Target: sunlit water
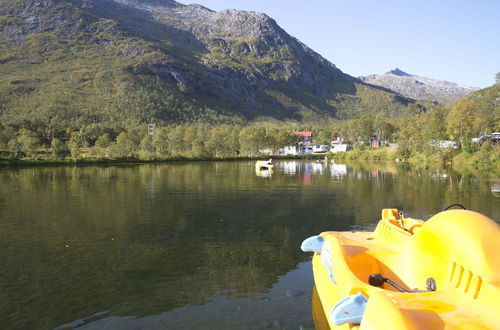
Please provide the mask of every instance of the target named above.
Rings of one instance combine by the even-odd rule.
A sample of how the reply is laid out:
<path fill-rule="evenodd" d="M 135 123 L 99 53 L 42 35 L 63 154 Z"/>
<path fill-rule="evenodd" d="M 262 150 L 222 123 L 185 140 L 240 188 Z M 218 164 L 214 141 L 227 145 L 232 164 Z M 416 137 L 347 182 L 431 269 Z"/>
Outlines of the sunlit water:
<path fill-rule="evenodd" d="M 0 170 L 0 327 L 11 329 L 60 329 L 78 327 L 85 329 L 209 329 L 314 328 L 311 310 L 313 284 L 310 256 L 301 252 L 299 246 L 303 239 L 326 230 L 373 230 L 383 207 L 398 207 L 409 216 L 426 219 L 447 205 L 459 202 L 498 221 L 500 217 L 500 180 L 489 181 L 448 171 L 432 172 L 412 171 L 401 165 L 361 164 L 348 165 L 295 161 L 276 162 L 273 173 L 255 171 L 254 162 L 223 162 L 122 166 L 90 166 Z"/>

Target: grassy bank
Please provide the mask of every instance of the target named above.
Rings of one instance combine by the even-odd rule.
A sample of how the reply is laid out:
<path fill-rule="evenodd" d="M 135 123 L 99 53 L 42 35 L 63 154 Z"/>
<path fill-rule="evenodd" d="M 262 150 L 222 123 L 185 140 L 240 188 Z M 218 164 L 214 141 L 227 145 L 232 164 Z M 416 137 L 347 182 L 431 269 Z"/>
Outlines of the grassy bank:
<path fill-rule="evenodd" d="M 393 161 L 399 159 L 397 154 L 398 148 L 396 147 L 388 147 L 370 148 L 366 146 L 361 146 L 354 149 L 344 153 L 339 153 L 331 155 L 331 157 L 337 160 L 370 160 Z"/>
<path fill-rule="evenodd" d="M 408 154 L 404 154 L 401 150 L 396 147 L 385 147 L 375 148 L 363 147 L 354 149 L 344 153 L 340 153 L 329 156 L 337 160 L 389 161 L 406 162 L 413 166 L 429 168 L 437 168 L 445 166 L 451 166 L 454 168 L 462 170 L 469 168 L 476 169 L 481 171 L 492 170 L 495 172 L 500 171 L 500 145 L 483 144 L 483 146 L 474 150 L 444 149 L 430 149 L 419 153 L 415 152 Z"/>

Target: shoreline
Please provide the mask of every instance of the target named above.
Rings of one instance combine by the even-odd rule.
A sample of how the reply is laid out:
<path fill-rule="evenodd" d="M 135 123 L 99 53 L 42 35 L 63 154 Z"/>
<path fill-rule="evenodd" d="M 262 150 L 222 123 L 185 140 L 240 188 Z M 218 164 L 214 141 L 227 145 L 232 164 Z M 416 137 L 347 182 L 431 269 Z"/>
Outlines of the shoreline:
<path fill-rule="evenodd" d="M 18 167 L 41 166 L 59 166 L 76 165 L 80 166 L 87 165 L 130 165 L 153 164 L 179 163 L 190 162 L 215 162 L 222 161 L 226 162 L 237 161 L 254 161 L 271 158 L 274 160 L 323 160 L 326 154 L 320 154 L 318 155 L 301 155 L 297 156 L 289 155 L 266 155 L 254 156 L 226 157 L 212 158 L 208 157 L 204 158 L 178 156 L 169 158 L 153 159 L 127 158 L 123 158 L 113 159 L 109 158 L 103 159 L 54 159 L 42 159 L 30 158 L 12 159 L 0 158 L 0 167 Z M 329 159 L 333 159 L 333 157 L 329 157 Z"/>
<path fill-rule="evenodd" d="M 118 166 L 133 165 L 160 164 L 196 162 L 224 162 L 247 161 L 254 161 L 271 158 L 274 160 L 306 160 L 321 161 L 328 156 L 328 162 L 334 161 L 347 162 L 379 162 L 399 164 L 405 164 L 417 168 L 421 167 L 428 169 L 451 168 L 461 172 L 469 170 L 482 172 L 491 171 L 496 174 L 500 175 L 500 162 L 497 158 L 492 161 L 472 162 L 468 161 L 461 153 L 457 153 L 452 157 L 445 159 L 438 153 L 434 153 L 426 156 L 421 154 L 415 155 L 407 159 L 398 158 L 396 149 L 387 147 L 372 149 L 356 149 L 343 153 L 332 154 L 330 153 L 322 153 L 303 155 L 270 155 L 264 154 L 256 156 L 222 157 L 197 157 L 173 156 L 168 158 L 150 159 L 142 159 L 133 157 L 115 158 L 100 158 L 92 159 L 86 158 L 76 159 L 52 159 L 48 158 L 44 159 L 32 158 L 0 158 L 0 168 L 52 167 L 57 166 Z"/>

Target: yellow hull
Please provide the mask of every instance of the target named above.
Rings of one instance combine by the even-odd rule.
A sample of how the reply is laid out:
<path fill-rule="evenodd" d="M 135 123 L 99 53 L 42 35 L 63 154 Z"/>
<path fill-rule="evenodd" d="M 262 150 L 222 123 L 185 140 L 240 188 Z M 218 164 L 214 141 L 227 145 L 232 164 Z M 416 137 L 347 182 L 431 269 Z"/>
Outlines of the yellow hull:
<path fill-rule="evenodd" d="M 400 216 L 396 210 L 386 208 L 382 213 L 382 218 L 374 232 L 324 232 L 303 242 L 303 250 L 315 251 L 312 263 L 316 288 L 330 328 L 342 329 L 500 329 L 500 227 L 492 220 L 476 212 L 461 210 L 452 210 L 441 212 L 425 222 Z M 370 275 L 376 278 L 382 278 L 386 281 L 379 287 L 368 284 Z M 420 292 L 402 292 L 388 283 L 392 281 L 404 290 Z"/>
<path fill-rule="evenodd" d="M 271 164 L 267 161 L 257 161 L 255 166 L 256 168 L 256 172 L 257 170 L 261 171 L 266 170 L 272 171 L 274 167 L 275 166 Z"/>

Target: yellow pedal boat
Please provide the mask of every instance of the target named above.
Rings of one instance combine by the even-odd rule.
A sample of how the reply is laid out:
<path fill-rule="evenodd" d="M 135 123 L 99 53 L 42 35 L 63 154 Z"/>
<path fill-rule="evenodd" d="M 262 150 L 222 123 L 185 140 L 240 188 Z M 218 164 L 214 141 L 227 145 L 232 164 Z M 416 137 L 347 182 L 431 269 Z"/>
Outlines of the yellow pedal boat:
<path fill-rule="evenodd" d="M 261 160 L 257 161 L 255 165 L 256 169 L 257 170 L 261 171 L 266 170 L 273 170 L 274 166 L 272 163 L 272 160 L 266 161 L 259 161 Z"/>
<path fill-rule="evenodd" d="M 384 209 L 380 220 L 374 232 L 325 232 L 305 240 L 301 247 L 304 252 L 314 252 L 312 263 L 315 285 L 330 328 L 337 329 L 500 329 L 500 226 L 488 217 L 472 211 L 462 210 L 449 210 L 438 213 L 425 222 L 405 217 L 395 209 Z"/>

